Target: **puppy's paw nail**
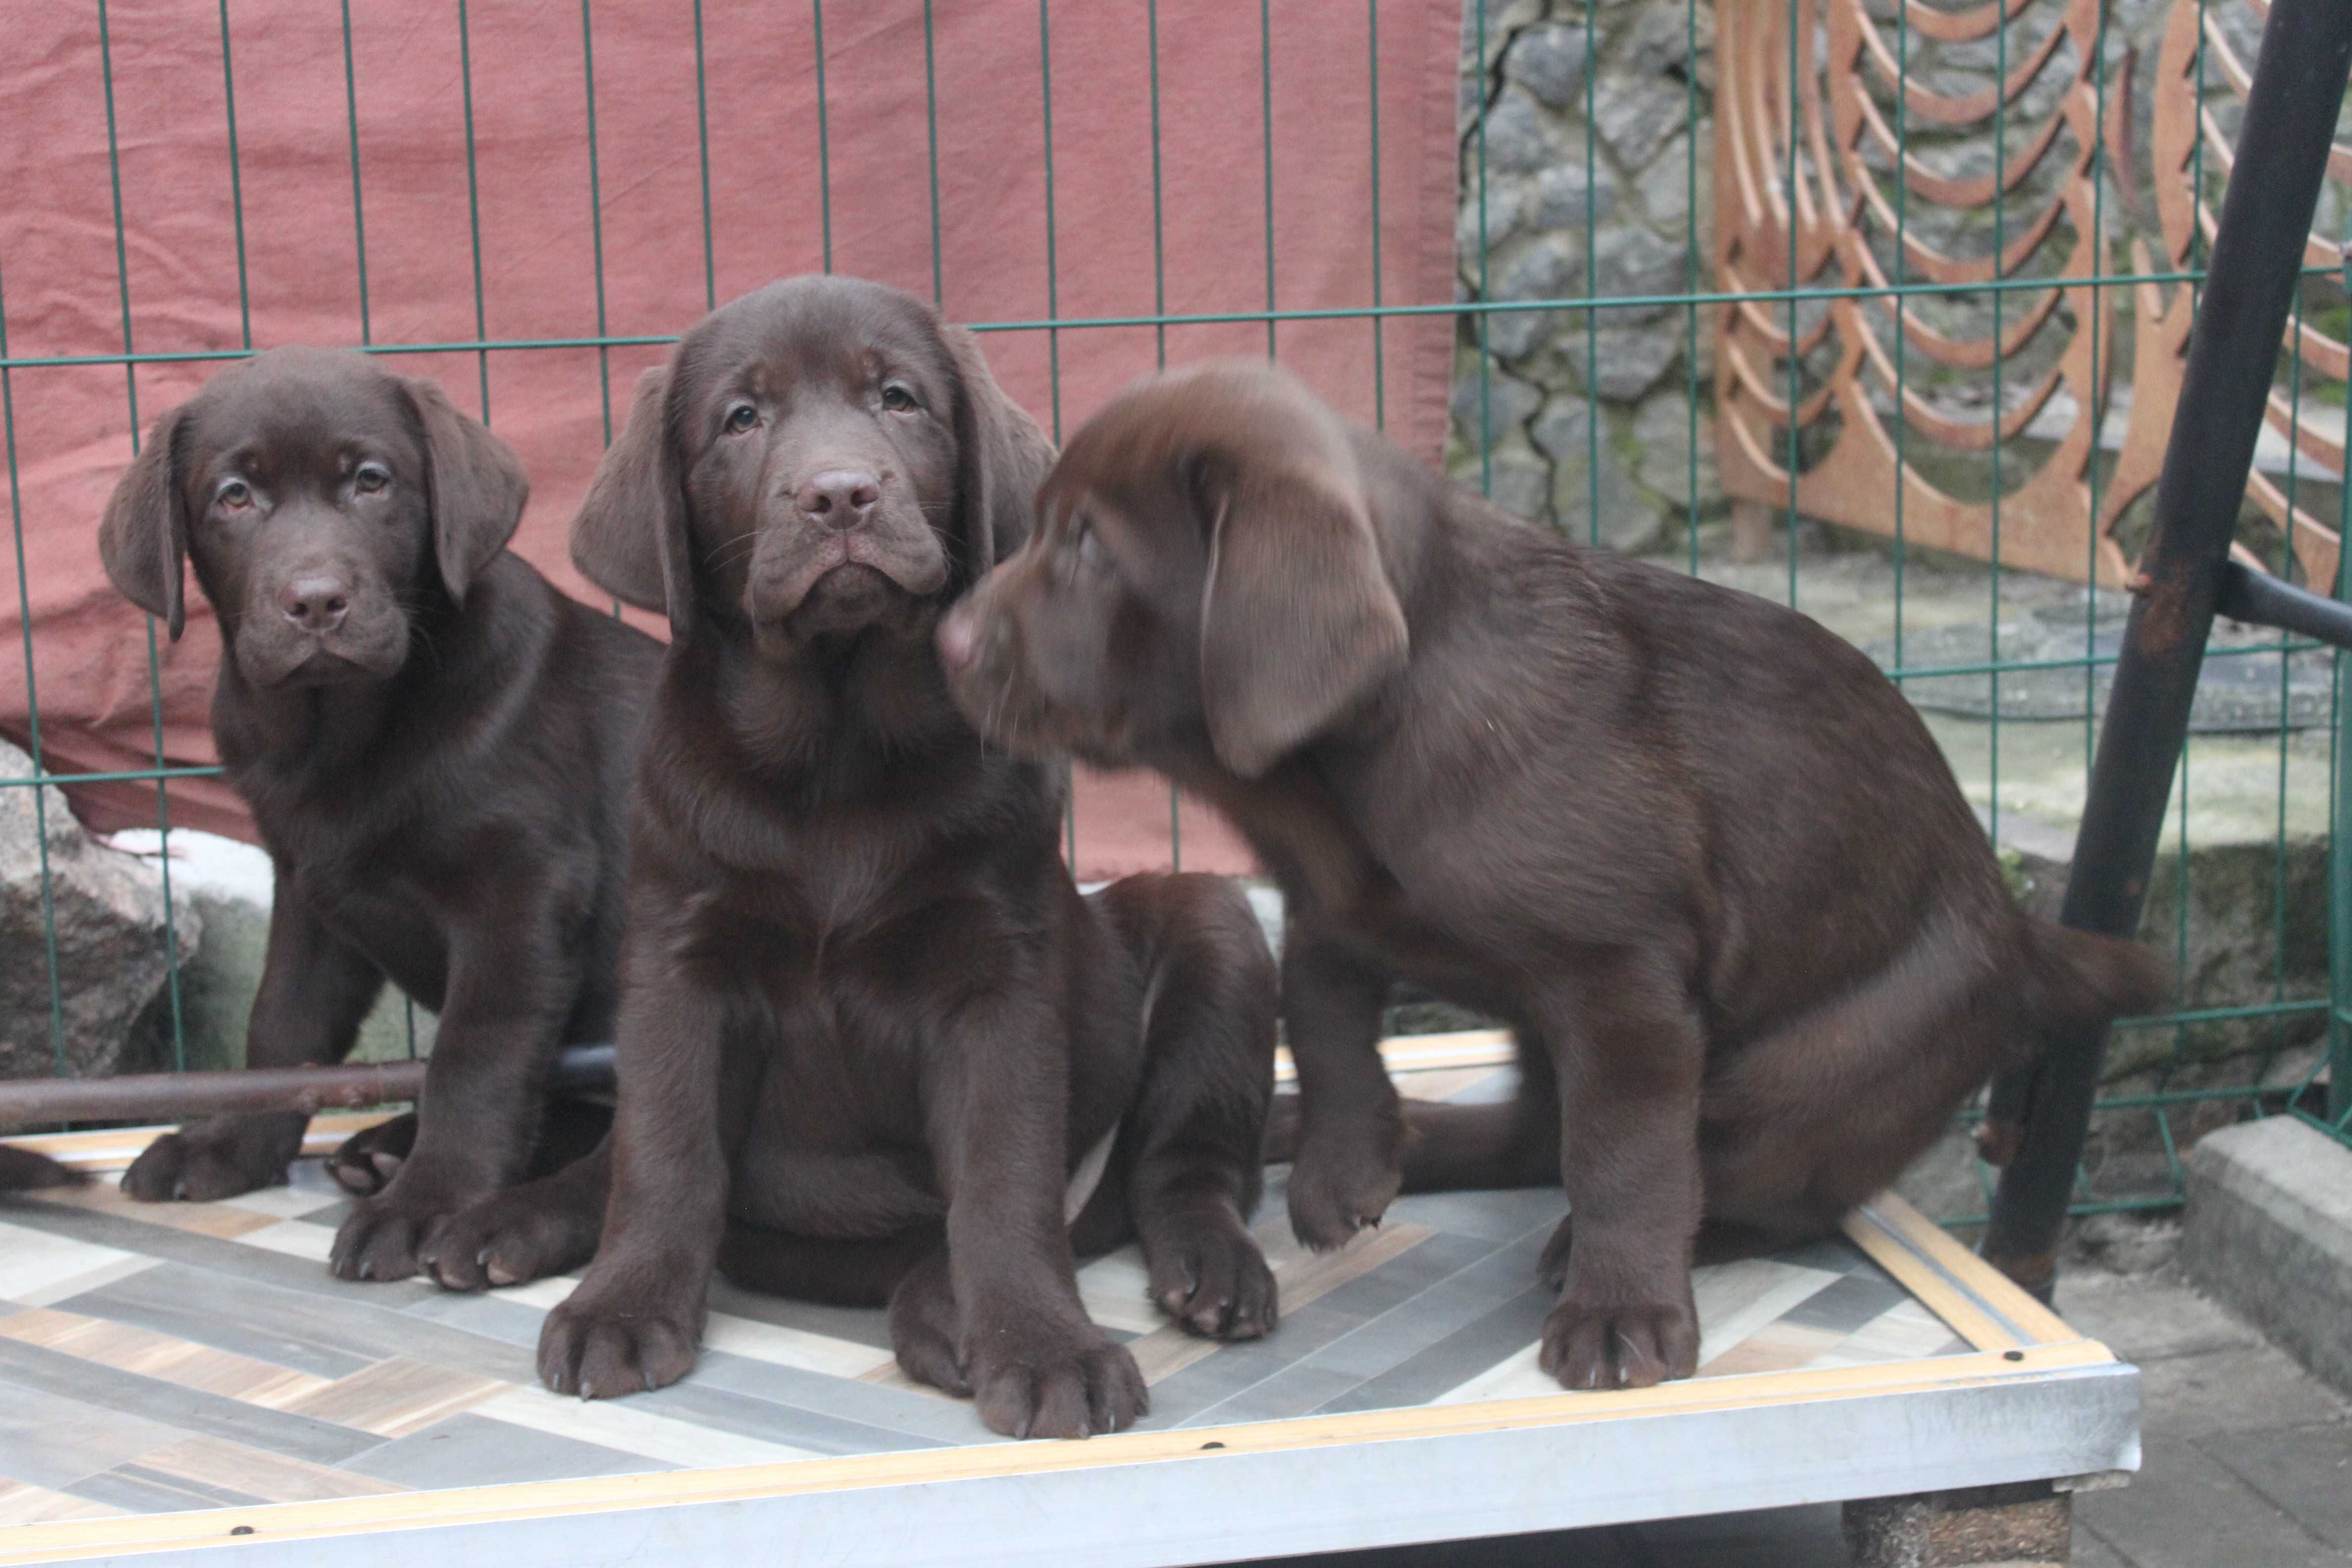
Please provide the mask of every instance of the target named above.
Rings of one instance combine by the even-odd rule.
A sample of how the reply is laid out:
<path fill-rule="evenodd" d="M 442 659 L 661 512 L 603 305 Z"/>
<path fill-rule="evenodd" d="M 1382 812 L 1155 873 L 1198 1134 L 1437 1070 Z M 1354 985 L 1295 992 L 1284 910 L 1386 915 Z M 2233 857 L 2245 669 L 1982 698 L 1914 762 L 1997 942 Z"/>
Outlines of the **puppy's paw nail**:
<path fill-rule="evenodd" d="M 520 1275 L 496 1264 L 487 1266 L 487 1276 L 491 1285 L 500 1287 L 512 1285 L 520 1281 Z"/>
<path fill-rule="evenodd" d="M 387 1152 L 379 1152 L 371 1156 L 371 1161 L 377 1172 L 388 1180 L 397 1173 L 403 1163 L 400 1157 Z"/>

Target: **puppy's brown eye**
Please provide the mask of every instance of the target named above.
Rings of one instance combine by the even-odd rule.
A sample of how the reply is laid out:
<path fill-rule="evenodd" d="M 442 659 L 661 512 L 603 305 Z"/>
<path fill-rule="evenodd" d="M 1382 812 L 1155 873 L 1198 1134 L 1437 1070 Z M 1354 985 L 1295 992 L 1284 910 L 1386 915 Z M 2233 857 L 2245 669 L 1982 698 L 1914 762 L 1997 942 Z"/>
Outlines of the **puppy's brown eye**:
<path fill-rule="evenodd" d="M 754 428 L 760 421 L 757 408 L 747 403 L 735 405 L 728 413 L 724 422 L 724 429 L 730 434 L 742 434 Z"/>
<path fill-rule="evenodd" d="M 245 510 L 252 505 L 253 500 L 252 492 L 245 481 L 238 479 L 230 479 L 222 484 L 216 491 L 215 501 L 225 510 L 233 511 Z"/>
<path fill-rule="evenodd" d="M 889 383 L 881 389 L 881 402 L 885 409 L 894 412 L 911 412 L 919 409 L 920 405 L 909 388 L 898 383 Z"/>
<path fill-rule="evenodd" d="M 388 469 L 379 463 L 362 463 L 356 471 L 354 478 L 355 488 L 361 494 L 374 494 L 384 490 L 391 484 L 392 475 Z"/>

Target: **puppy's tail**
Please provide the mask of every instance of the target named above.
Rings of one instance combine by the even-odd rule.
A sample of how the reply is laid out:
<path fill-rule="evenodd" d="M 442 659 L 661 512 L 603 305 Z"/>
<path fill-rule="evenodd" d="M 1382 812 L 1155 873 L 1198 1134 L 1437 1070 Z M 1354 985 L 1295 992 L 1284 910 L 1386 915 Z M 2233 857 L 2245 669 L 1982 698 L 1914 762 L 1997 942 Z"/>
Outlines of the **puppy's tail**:
<path fill-rule="evenodd" d="M 15 1192 L 81 1185 L 89 1179 L 84 1173 L 41 1154 L 16 1147 L 0 1144 L 0 1192 Z"/>
<path fill-rule="evenodd" d="M 2161 1006 L 2171 986 L 2169 967 L 2156 952 L 2142 945 L 2029 917 L 2028 962 L 2024 979 L 2026 1009 L 2039 1032 L 2104 1025 L 2117 1017 L 2140 1016 Z"/>

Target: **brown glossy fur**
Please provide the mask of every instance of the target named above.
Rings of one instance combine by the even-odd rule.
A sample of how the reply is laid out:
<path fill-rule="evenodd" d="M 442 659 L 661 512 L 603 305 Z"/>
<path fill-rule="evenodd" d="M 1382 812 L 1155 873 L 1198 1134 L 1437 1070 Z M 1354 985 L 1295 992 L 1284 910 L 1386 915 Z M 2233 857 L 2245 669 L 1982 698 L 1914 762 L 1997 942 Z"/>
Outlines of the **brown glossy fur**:
<path fill-rule="evenodd" d="M 931 643 L 939 611 L 1025 533 L 1051 447 L 994 384 L 974 342 L 894 289 L 814 277 L 772 285 L 718 310 L 687 335 L 670 367 L 651 373 L 573 527 L 574 556 L 593 578 L 634 602 L 667 607 L 676 633 L 655 705 L 633 823 L 610 1205 L 593 1268 L 544 1328 L 538 1363 L 551 1388 L 604 1397 L 670 1383 L 692 1366 L 714 1266 L 744 1284 L 835 1300 L 890 1301 L 894 1348 L 909 1373 L 974 1398 L 990 1426 L 1013 1435 L 1077 1436 L 1128 1426 L 1147 1404 L 1133 1358 L 1089 1321 L 1077 1296 L 1065 1186 L 1089 1150 L 1116 1131 L 1106 1175 L 1075 1226 L 1082 1247 L 1139 1233 L 1156 1300 L 1189 1329 L 1229 1338 L 1264 1333 L 1275 1321 L 1273 1279 L 1243 1226 L 1260 1189 L 1259 1151 L 1271 1086 L 1276 970 L 1239 891 L 1212 878 L 1134 878 L 1082 899 L 1059 855 L 1062 768 L 985 746 L 949 698 Z"/>
<path fill-rule="evenodd" d="M 0 1194 L 84 1185 L 88 1179 L 84 1173 L 32 1151 L 0 1144 Z"/>
<path fill-rule="evenodd" d="M 614 1007 L 627 788 L 659 645 L 559 592 L 505 546 L 520 521 L 529 484 L 514 454 L 428 382 L 395 375 L 360 353 L 285 347 L 225 372 L 161 420 L 114 491 L 100 531 L 101 556 L 120 592 L 180 632 L 185 565 L 215 609 L 224 644 L 211 720 L 226 774 L 247 802 L 273 864 L 275 891 L 264 972 L 248 1026 L 247 1063 L 275 1068 L 341 1059 L 387 980 L 441 1017 L 420 1113 L 357 1136 L 331 1162 L 340 1180 L 363 1195 L 338 1232 L 331 1265 L 343 1278 L 402 1279 L 426 1266 L 453 1222 L 530 1171 L 542 1150 L 543 1082 L 561 1045 L 608 1039 Z M 283 1180 L 308 1119 L 289 1113 L 205 1117 L 153 1142 L 122 1179 L 133 1197 L 216 1199 Z"/>
<path fill-rule="evenodd" d="M 1066 746 L 1103 764 L 1148 763 L 1222 806 L 1281 880 L 1290 909 L 1283 1005 L 1303 1089 L 1289 1206 L 1303 1241 L 1336 1247 L 1407 1187 L 1564 1182 L 1575 1214 L 1547 1256 L 1563 1293 L 1544 1331 L 1543 1363 L 1572 1387 L 1649 1384 L 1695 1368 L 1690 1263 L 1823 1233 L 1924 1150 L 1964 1097 L 2053 1025 L 2144 1008 L 2158 998 L 2161 968 L 2148 952 L 2028 918 L 2009 899 L 1990 848 L 1925 726 L 1868 659 L 1811 620 L 1762 600 L 1570 542 L 1449 483 L 1267 367 L 1219 364 L 1164 374 L 1122 394 L 1075 435 L 1041 495 L 1039 531 L 942 624 L 941 650 L 964 708 L 1007 747 Z M 1516 1027 L 1525 1081 L 1506 1106 L 1401 1108 L 1374 1049 L 1383 998 L 1398 979 L 1506 1018 Z"/>

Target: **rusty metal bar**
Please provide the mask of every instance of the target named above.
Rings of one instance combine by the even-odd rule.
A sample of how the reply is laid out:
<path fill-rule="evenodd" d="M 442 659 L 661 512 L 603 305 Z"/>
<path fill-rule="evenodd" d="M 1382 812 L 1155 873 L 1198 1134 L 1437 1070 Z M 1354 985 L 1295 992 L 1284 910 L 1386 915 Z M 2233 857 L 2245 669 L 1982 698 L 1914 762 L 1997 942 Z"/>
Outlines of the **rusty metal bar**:
<path fill-rule="evenodd" d="M 2187 369 L 2156 497 L 2154 529 L 2140 567 L 2061 917 L 2068 925 L 2128 939 L 2137 931 L 2214 613 L 2230 587 L 2229 554 L 2352 62 L 2352 5 L 2344 0 L 2273 0 L 2191 336 Z M 1993 1152 L 2007 1154 L 1982 1247 L 1986 1258 L 2047 1301 L 2054 1287 L 2055 1259 L 2106 1049 L 2107 1028 L 2051 1037 L 2034 1065 L 1996 1082 L 1989 1126 Z"/>
<path fill-rule="evenodd" d="M 107 1079 L 20 1080 L 0 1083 L 0 1127 L 39 1126 L 77 1121 L 171 1121 L 209 1114 L 297 1111 L 306 1113 L 413 1101 L 424 1088 L 426 1060 L 344 1066 L 135 1075 Z M 613 1081 L 611 1045 L 567 1047 L 551 1076 L 551 1088 L 567 1089 L 607 1087 Z"/>

